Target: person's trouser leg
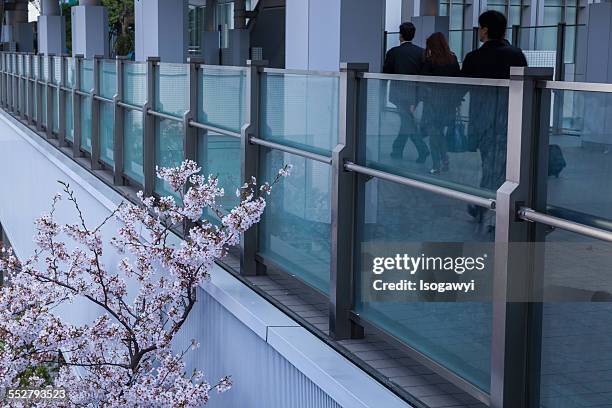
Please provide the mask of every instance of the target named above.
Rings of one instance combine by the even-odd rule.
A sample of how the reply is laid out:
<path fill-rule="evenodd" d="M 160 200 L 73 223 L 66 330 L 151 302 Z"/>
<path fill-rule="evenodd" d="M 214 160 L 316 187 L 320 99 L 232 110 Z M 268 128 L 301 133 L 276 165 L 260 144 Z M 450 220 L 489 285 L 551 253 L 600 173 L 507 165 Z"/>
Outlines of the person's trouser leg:
<path fill-rule="evenodd" d="M 440 127 L 436 126 L 429 126 L 430 149 L 432 158 L 432 169 L 437 170 L 441 170 L 441 163 L 445 158 L 444 146 L 443 145 L 444 140 L 444 136 Z"/>
<path fill-rule="evenodd" d="M 409 121 L 411 115 L 407 108 L 399 106 L 400 127 L 397 136 L 394 141 L 392 147 L 392 154 L 401 157 L 407 141 L 409 136 L 410 129 L 408 121 Z"/>

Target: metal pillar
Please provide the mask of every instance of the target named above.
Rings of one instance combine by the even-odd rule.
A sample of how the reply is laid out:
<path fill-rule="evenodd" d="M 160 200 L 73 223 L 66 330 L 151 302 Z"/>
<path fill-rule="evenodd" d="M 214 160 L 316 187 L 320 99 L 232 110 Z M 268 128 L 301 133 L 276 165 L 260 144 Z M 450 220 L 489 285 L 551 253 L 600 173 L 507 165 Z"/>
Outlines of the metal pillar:
<path fill-rule="evenodd" d="M 143 149 L 144 193 L 149 196 L 154 193 L 156 176 L 155 165 L 155 145 L 156 121 L 153 115 L 148 114 L 148 110 L 154 108 L 155 94 L 155 72 L 160 61 L 159 57 L 149 57 L 147 60 L 147 98 L 143 108 L 143 122 L 144 126 L 143 133 Z"/>
<path fill-rule="evenodd" d="M 66 94 L 64 89 L 67 85 L 66 60 L 66 55 L 64 54 L 59 57 L 60 59 L 60 81 L 58 85 L 58 108 L 58 142 L 60 147 L 67 146 L 66 137 Z"/>
<path fill-rule="evenodd" d="M 357 72 L 368 72 L 369 64 L 342 63 L 340 67 L 339 120 L 339 137 L 338 144 L 332 153 L 331 190 L 331 254 L 329 319 L 330 335 L 336 339 L 344 339 L 363 336 L 363 330 L 352 322 L 349 315 L 353 303 L 354 277 L 354 243 L 356 190 L 357 174 L 345 170 L 344 165 L 347 161 L 356 162 L 357 152 L 357 117 L 358 95 Z"/>
<path fill-rule="evenodd" d="M 247 63 L 247 76 L 246 81 L 247 85 L 246 106 L 246 123 L 241 130 L 241 177 L 243 182 L 249 182 L 252 177 L 258 177 L 259 173 L 259 161 L 260 149 L 258 145 L 250 143 L 250 137 L 259 137 L 260 92 L 261 76 L 262 68 L 267 65 L 267 61 L 253 61 L 249 60 Z M 240 262 L 241 268 L 240 272 L 244 275 L 254 276 L 263 271 L 263 265 L 257 263 L 255 256 L 258 250 L 258 229 L 256 224 L 243 234 L 241 240 L 241 253 Z"/>
<path fill-rule="evenodd" d="M 123 176 L 124 172 L 124 131 L 125 111 L 118 103 L 124 99 L 124 73 L 123 68 L 126 57 L 122 56 L 116 56 L 116 93 L 113 97 L 114 125 L 113 137 L 114 155 L 113 184 L 119 186 L 124 185 L 125 181 Z"/>
<path fill-rule="evenodd" d="M 73 101 L 73 157 L 82 157 L 81 148 L 81 136 L 82 132 L 81 115 L 81 97 L 77 92 L 81 87 L 81 67 L 83 56 L 84 55 L 80 54 L 74 57 L 75 69 L 75 75 L 74 79 L 75 83 L 74 87 L 72 91 Z"/>
<path fill-rule="evenodd" d="M 54 54 L 48 54 L 46 59 L 47 69 L 47 76 L 44 82 L 44 86 L 46 90 L 45 95 L 46 104 L 45 108 L 46 112 L 46 123 L 45 128 L 46 132 L 46 136 L 49 140 L 54 137 L 53 132 L 53 87 L 51 86 L 54 76 L 54 66 L 53 62 Z"/>
<path fill-rule="evenodd" d="M 91 169 L 96 170 L 101 168 L 100 157 L 100 101 L 96 97 L 99 93 L 100 67 L 104 57 L 101 55 L 95 55 L 93 61 L 93 88 L 90 93 L 91 101 L 91 128 L 90 132 L 91 138 Z"/>
<path fill-rule="evenodd" d="M 546 68 L 512 67 L 509 92 L 506 181 L 498 190 L 496 200 L 495 263 L 493 287 L 493 307 L 491 357 L 491 408 L 538 407 L 540 348 L 541 304 L 530 301 L 538 294 L 542 270 L 542 255 L 535 252 L 533 246 L 526 243 L 541 242 L 544 238 L 541 226 L 518 219 L 518 208 L 524 205 L 541 210 L 545 210 L 547 177 L 537 177 L 547 174 L 547 146 L 550 109 L 550 91 L 535 89 L 536 80 L 552 79 L 552 69 Z"/>

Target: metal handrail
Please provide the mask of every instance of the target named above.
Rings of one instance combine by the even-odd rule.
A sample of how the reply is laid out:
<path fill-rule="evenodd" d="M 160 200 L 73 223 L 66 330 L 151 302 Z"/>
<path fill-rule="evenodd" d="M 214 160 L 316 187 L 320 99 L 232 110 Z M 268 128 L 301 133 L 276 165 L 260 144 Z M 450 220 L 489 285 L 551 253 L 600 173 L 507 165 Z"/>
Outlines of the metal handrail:
<path fill-rule="evenodd" d="M 537 81 L 536 86 L 542 89 L 561 90 L 580 91 L 595 92 L 612 93 L 612 84 L 604 83 L 576 82 L 556 81 Z"/>
<path fill-rule="evenodd" d="M 343 167 L 347 170 L 374 177 L 430 192 L 450 198 L 456 199 L 467 203 L 477 205 L 488 209 L 495 210 L 495 200 L 478 196 L 473 194 L 466 193 L 445 187 L 427 183 L 406 177 L 396 175 L 349 162 Z"/>
<path fill-rule="evenodd" d="M 374 73 L 360 73 L 356 76 L 365 79 L 394 80 L 399 81 L 432 83 L 440 83 L 458 85 L 492 86 L 495 87 L 509 87 L 511 81 L 507 79 L 472 78 L 466 77 L 449 77 L 437 76 L 415 75 L 388 74 Z"/>
<path fill-rule="evenodd" d="M 178 122 L 182 122 L 183 120 L 182 118 L 174 116 L 154 110 L 149 108 L 146 113 L 158 117 L 162 119 L 170 120 Z"/>
<path fill-rule="evenodd" d="M 118 101 L 117 103 L 119 107 L 125 108 L 126 109 L 138 111 L 142 112 L 144 108 L 136 105 L 133 105 L 129 103 L 121 101 Z"/>
<path fill-rule="evenodd" d="M 521 207 L 518 212 L 519 219 L 520 218 L 527 221 L 540 223 L 546 225 L 593 238 L 609 242 L 612 242 L 612 232 L 597 228 L 578 223 L 560 218 L 546 214 L 540 213 L 528 207 Z"/>
<path fill-rule="evenodd" d="M 292 147 L 269 141 L 253 137 L 252 136 L 249 140 L 251 143 L 262 146 L 292 154 L 323 163 L 331 165 L 332 161 L 331 157 L 329 157 L 315 153 L 310 152 Z"/>
<path fill-rule="evenodd" d="M 339 77 L 340 73 L 337 71 L 325 71 L 311 70 L 291 69 L 269 68 L 263 68 L 262 72 L 266 73 L 277 74 L 301 75 L 316 76 Z"/>
<path fill-rule="evenodd" d="M 192 120 L 190 120 L 188 124 L 190 126 L 220 134 L 236 138 L 241 138 L 241 134 L 236 132 L 231 131 L 202 123 Z"/>

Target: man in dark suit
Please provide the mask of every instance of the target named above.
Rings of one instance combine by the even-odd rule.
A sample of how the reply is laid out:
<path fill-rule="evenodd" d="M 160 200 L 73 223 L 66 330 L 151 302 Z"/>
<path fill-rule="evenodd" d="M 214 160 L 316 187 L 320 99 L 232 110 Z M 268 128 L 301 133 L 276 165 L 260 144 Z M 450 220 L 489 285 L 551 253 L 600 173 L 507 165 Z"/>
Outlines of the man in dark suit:
<path fill-rule="evenodd" d="M 469 143 L 474 151 L 479 149 L 481 157 L 482 175 L 480 187 L 495 192 L 505 180 L 506 161 L 508 105 L 508 90 L 504 88 L 482 86 L 473 86 L 470 92 L 470 104 Z M 510 66 L 527 66 L 526 58 L 520 49 L 513 46 L 505 39 L 507 23 L 506 17 L 500 12 L 489 10 L 479 16 L 479 36 L 483 46 L 467 54 L 463 62 L 462 75 L 468 77 L 503 79 L 510 79 Z M 469 211 L 474 217 L 482 219 L 483 211 L 478 207 L 470 207 Z"/>
<path fill-rule="evenodd" d="M 418 132 L 415 116 L 415 109 L 418 102 L 416 95 L 416 88 L 414 84 L 406 81 L 392 81 L 390 86 L 389 99 L 399 110 L 401 123 L 399 133 L 393 143 L 391 157 L 396 158 L 402 158 L 407 139 L 410 138 L 417 150 L 418 155 L 417 162 L 424 163 L 429 154 L 429 149 Z M 411 43 L 416 31 L 415 26 L 409 22 L 405 22 L 400 25 L 400 45 L 392 48 L 387 52 L 383 69 L 383 73 L 392 74 L 415 75 L 420 74 L 423 64 L 424 49 Z"/>

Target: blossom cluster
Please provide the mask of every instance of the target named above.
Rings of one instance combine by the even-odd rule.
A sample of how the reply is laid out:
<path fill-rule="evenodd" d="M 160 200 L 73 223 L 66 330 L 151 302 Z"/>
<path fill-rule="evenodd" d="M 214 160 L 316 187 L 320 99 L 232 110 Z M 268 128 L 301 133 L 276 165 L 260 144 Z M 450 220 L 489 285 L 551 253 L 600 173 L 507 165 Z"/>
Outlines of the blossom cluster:
<path fill-rule="evenodd" d="M 230 212 L 224 212 L 216 202 L 225 194 L 215 176 L 204 177 L 194 161 L 186 161 L 179 167 L 158 169 L 157 175 L 171 187 L 173 195 L 157 198 L 138 193 L 140 204 L 123 203 L 106 219 L 95 227 L 88 227 L 76 197 L 69 185 L 63 184 L 63 193 L 54 196 L 50 212 L 36 219 L 36 253 L 21 263 L 10 250 L 3 250 L 0 260 L 0 270 L 6 274 L 0 292 L 0 387 L 31 386 L 64 387 L 68 392 L 68 400 L 59 403 L 68 406 L 114 407 L 197 407 L 207 403 L 211 391 L 224 392 L 233 385 L 229 376 L 211 384 L 199 370 L 187 373 L 184 356 L 199 345 L 194 341 L 187 349 L 176 351 L 172 342 L 187 320 L 196 301 L 196 287 L 208 278 L 214 262 L 226 255 L 230 247 L 239 243 L 240 235 L 259 221 L 267 204 L 264 197 L 281 178 L 289 175 L 289 166 L 282 168 L 274 180 L 259 187 L 253 178 L 237 191 L 240 201 Z M 90 324 L 71 324 L 56 312 L 60 306 L 74 304 L 78 301 L 88 303 L 102 311 Z M 118 265 L 109 268 L 103 261 L 103 252 L 109 249 L 100 230 L 112 219 L 120 221 L 118 231 L 110 240 L 110 249 L 121 253 Z M 77 223 L 60 225 L 55 218 L 56 209 L 65 199 L 76 209 Z M 47 367 L 53 374 L 45 378 L 30 373 L 32 367 Z M 174 240 L 172 234 L 189 224 L 189 230 L 183 240 Z M 214 224 L 201 218 L 209 210 L 219 218 Z M 135 293 L 128 294 L 128 281 L 137 283 Z"/>

